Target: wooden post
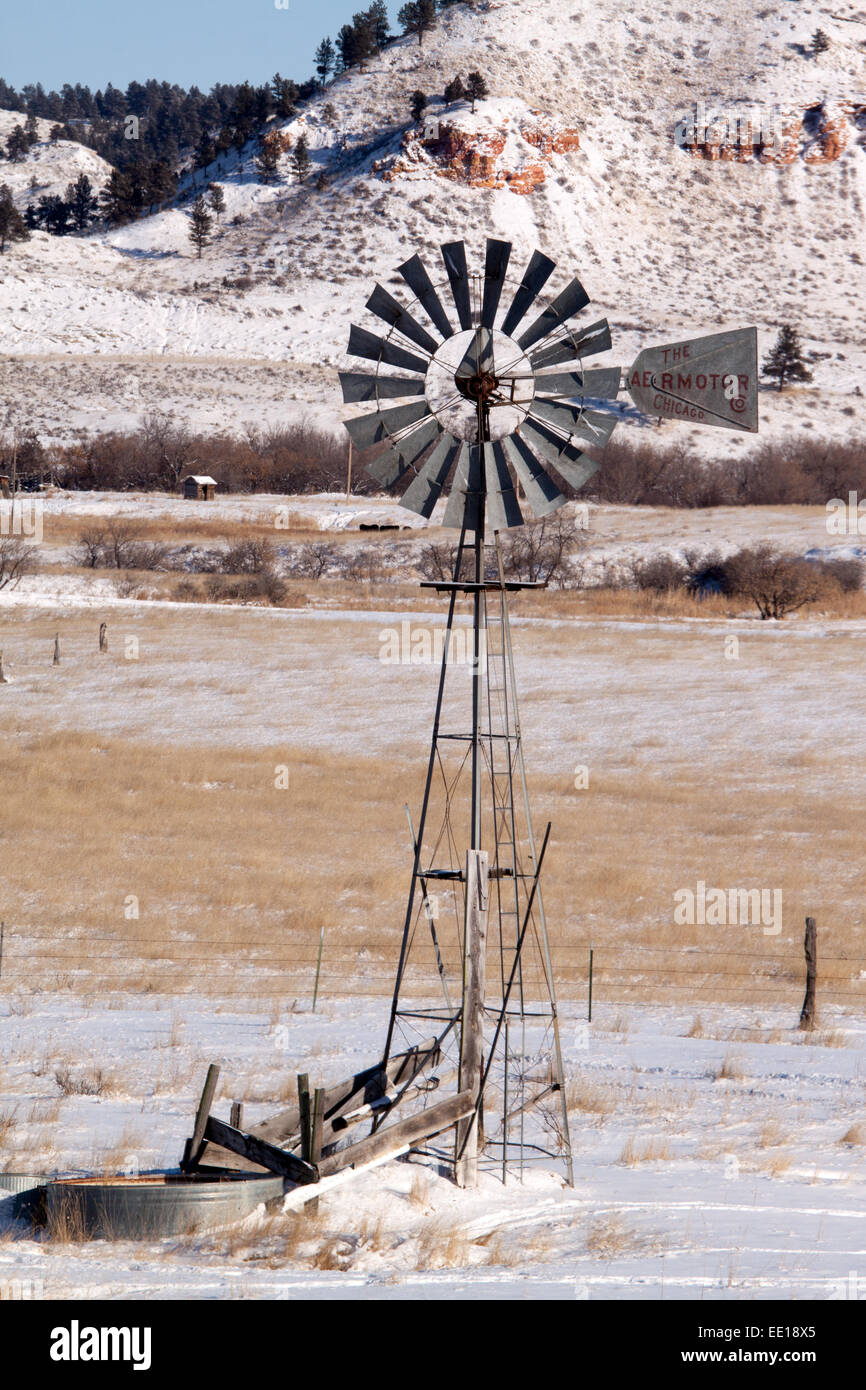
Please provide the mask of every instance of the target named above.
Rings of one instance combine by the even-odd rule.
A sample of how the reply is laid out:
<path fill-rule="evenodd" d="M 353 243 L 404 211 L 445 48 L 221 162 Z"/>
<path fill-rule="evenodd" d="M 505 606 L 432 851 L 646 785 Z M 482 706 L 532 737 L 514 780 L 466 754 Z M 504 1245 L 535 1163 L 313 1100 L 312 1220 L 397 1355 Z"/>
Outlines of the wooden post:
<path fill-rule="evenodd" d="M 5 674 L 3 668 L 3 654 L 0 650 L 0 684 L 8 683 L 8 679 Z"/>
<path fill-rule="evenodd" d="M 184 1171 L 192 1171 L 197 1164 L 204 1139 L 205 1131 L 221 1068 L 216 1064 L 210 1064 L 203 1089 L 197 1112 L 192 1136 L 188 1142 L 181 1166 Z"/>
<path fill-rule="evenodd" d="M 589 959 L 588 988 L 588 1014 L 587 1021 L 592 1022 L 592 1001 L 593 979 L 593 946 L 590 942 Z"/>
<path fill-rule="evenodd" d="M 308 1074 L 298 1074 L 297 1080 L 299 1109 L 299 1122 L 301 1142 L 301 1158 L 309 1164 L 312 1150 L 312 1122 L 309 1080 Z"/>
<path fill-rule="evenodd" d="M 2 978 L 2 972 L 3 952 L 5 928 L 5 923 L 0 919 L 0 978 Z"/>
<path fill-rule="evenodd" d="M 310 1154 L 309 1162 L 316 1168 L 321 1162 L 323 1142 L 323 1119 L 326 1106 L 326 1092 L 324 1088 L 316 1088 L 313 1098 L 310 1129 L 311 1133 Z M 318 1213 L 319 1201 L 316 1197 L 308 1203 L 307 1208 L 310 1215 L 314 1216 Z"/>
<path fill-rule="evenodd" d="M 817 956 L 817 926 L 815 918 L 807 917 L 805 923 L 804 947 L 806 963 L 806 991 L 799 1024 L 800 1030 L 813 1031 L 817 1023 L 816 1010 Z"/>
<path fill-rule="evenodd" d="M 233 1128 L 239 1130 L 243 1130 L 243 1112 L 244 1110 L 243 1103 L 238 1101 L 233 1101 L 231 1106 L 230 1117 L 230 1123 Z"/>
<path fill-rule="evenodd" d="M 483 1034 L 488 896 L 488 855 L 486 851 L 468 850 L 466 864 L 466 900 L 464 931 L 464 977 L 458 1091 L 468 1091 L 475 1099 L 477 1108 L 472 1115 L 461 1120 L 457 1126 L 455 1175 L 459 1187 L 473 1187 L 477 1185 L 477 1166 L 479 1129 L 481 1125 L 482 1106 L 479 1102 L 483 1062 Z"/>
<path fill-rule="evenodd" d="M 318 952 L 314 990 L 312 1005 L 312 1011 L 315 1013 L 319 988 L 324 936 L 324 924 L 320 931 L 320 938 Z"/>
<path fill-rule="evenodd" d="M 61 657 L 59 633 L 57 633 L 55 637 L 53 660 L 53 664 L 56 665 L 60 664 Z"/>
<path fill-rule="evenodd" d="M 107 653 L 108 649 L 107 630 L 107 625 L 104 621 L 100 623 L 99 630 L 99 653 Z"/>

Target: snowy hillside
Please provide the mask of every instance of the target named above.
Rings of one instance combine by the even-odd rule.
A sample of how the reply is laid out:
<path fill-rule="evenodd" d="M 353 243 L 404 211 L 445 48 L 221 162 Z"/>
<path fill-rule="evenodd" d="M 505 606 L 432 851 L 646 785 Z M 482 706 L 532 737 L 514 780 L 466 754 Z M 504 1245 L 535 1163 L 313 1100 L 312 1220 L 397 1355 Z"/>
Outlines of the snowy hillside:
<path fill-rule="evenodd" d="M 20 162 L 3 161 L 0 165 L 0 181 L 9 187 L 16 203 L 22 210 L 31 202 L 36 204 L 42 196 L 63 196 L 69 183 L 74 182 L 82 172 L 87 175 L 96 191 L 106 183 L 111 173 L 111 166 L 94 151 L 75 141 L 67 140 L 49 141 L 49 132 L 53 123 L 47 120 L 37 120 L 38 142 Z M 9 135 L 16 125 L 24 125 L 25 116 L 17 112 L 0 110 L 0 145 L 4 148 Z"/>
<path fill-rule="evenodd" d="M 815 358 L 812 386 L 761 398 L 763 434 L 813 428 L 818 438 L 858 428 L 863 404 L 855 394 L 866 369 L 863 205 L 866 192 L 866 12 L 851 4 L 767 3 L 758 14 L 746 0 L 723 0 L 694 12 L 671 0 L 625 8 L 619 0 L 539 0 L 532 5 L 503 1 L 447 9 L 422 45 L 408 38 L 341 78 L 286 129 L 293 141 L 304 130 L 314 159 L 311 177 L 299 187 L 284 154 L 278 184 L 266 188 L 255 181 L 252 147 L 207 172 L 224 185 L 227 207 L 213 242 L 198 261 L 188 240 L 186 214 L 180 207 L 88 240 L 35 236 L 5 255 L 0 293 L 6 336 L 0 390 L 48 436 L 129 424 L 154 405 L 179 412 L 190 424 L 222 428 L 308 415 L 335 428 L 342 416 L 334 371 L 342 363 L 350 319 L 358 319 L 375 278 L 388 283 L 397 264 L 419 249 L 435 273 L 438 243 L 465 236 L 478 265 L 487 233 L 512 239 L 518 274 L 536 245 L 557 259 L 563 280 L 577 271 L 615 331 L 610 363 L 630 364 L 640 345 L 755 322 L 763 355 L 782 321 L 794 321 Z M 714 158 L 681 147 L 676 132 L 698 103 L 732 121 L 755 112 L 772 113 L 785 137 L 774 157 Z M 491 96 L 472 116 L 465 102 L 446 107 L 439 95 L 450 78 L 474 68 L 486 74 Z M 740 436 L 667 424 L 659 437 L 687 438 L 714 452 L 749 447 Z M 416 88 L 429 95 L 424 128 L 411 125 L 408 99 Z M 819 58 L 806 49 L 819 26 L 832 40 Z"/>

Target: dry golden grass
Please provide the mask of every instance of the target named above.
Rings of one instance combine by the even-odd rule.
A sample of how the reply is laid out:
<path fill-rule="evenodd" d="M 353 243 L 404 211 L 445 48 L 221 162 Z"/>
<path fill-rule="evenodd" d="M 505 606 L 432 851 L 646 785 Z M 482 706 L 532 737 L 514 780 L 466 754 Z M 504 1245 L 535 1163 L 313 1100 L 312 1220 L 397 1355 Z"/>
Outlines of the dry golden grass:
<path fill-rule="evenodd" d="M 639 1250 L 643 1243 L 638 1234 L 628 1227 L 618 1215 L 596 1217 L 589 1221 L 586 1238 L 586 1249 L 590 1255 L 603 1260 L 608 1260 Z"/>
<path fill-rule="evenodd" d="M 619 1162 L 627 1166 L 636 1166 L 641 1163 L 670 1160 L 673 1156 L 669 1140 L 656 1136 L 641 1140 L 631 1136 L 626 1141 L 620 1155 Z"/>
<path fill-rule="evenodd" d="M 4 979 L 24 1010 L 30 988 L 66 989 L 105 999 L 114 988 L 208 994 L 217 1002 L 254 998 L 276 1026 L 295 1000 L 309 1000 L 320 928 L 325 927 L 322 993 L 386 993 L 391 985 L 411 862 L 402 804 L 418 805 L 424 769 L 424 735 L 433 697 L 406 713 L 406 736 L 361 755 L 351 741 L 360 721 L 391 717 L 407 686 L 347 674 L 341 658 L 359 626 L 267 614 L 138 609 L 131 613 L 93 610 L 64 619 L 64 664 L 50 671 L 55 615 L 10 611 L 4 619 L 16 682 L 30 683 L 16 706 L 16 686 L 2 687 L 0 761 L 6 815 Z M 841 787 L 822 745 L 757 744 L 767 772 L 757 779 L 749 726 L 730 725 L 728 742 L 708 743 L 705 765 L 657 719 L 599 752 L 589 791 L 574 791 L 572 747 L 533 762 L 532 749 L 550 715 L 574 723 L 576 747 L 589 729 L 584 693 L 545 676 L 522 710 L 536 820 L 549 817 L 555 826 L 545 865 L 545 897 L 558 990 L 565 999 L 585 996 L 589 921 L 596 946 L 594 991 L 598 1005 L 652 999 L 706 1006 L 717 1000 L 799 1008 L 802 998 L 801 919 L 809 911 L 821 920 L 822 987 L 828 998 L 855 990 L 854 966 L 866 950 L 855 881 L 845 867 L 859 861 L 866 801 L 855 779 Z M 703 678 L 727 680 L 718 635 L 649 630 L 617 636 L 613 667 L 610 628 L 588 624 L 577 629 L 516 629 L 520 670 L 556 672 L 564 641 L 577 642 L 590 670 L 598 662 L 612 693 L 638 712 L 659 699 L 658 674 L 673 657 L 696 664 L 695 690 L 672 694 L 671 729 L 681 700 L 700 699 Z M 784 932 L 779 938 L 674 924 L 672 891 L 697 881 L 778 885 L 785 896 Z M 306 697 L 286 705 L 286 742 L 262 735 L 258 746 L 238 746 L 233 736 L 269 714 L 253 696 L 255 670 L 277 683 L 288 668 L 302 676 Z M 760 681 L 797 680 L 803 647 L 785 641 L 751 658 Z M 324 708 L 333 711 L 332 745 L 312 747 L 306 733 Z M 147 662 L 126 663 L 117 649 L 126 630 L 139 634 Z M 99 617 L 109 620 L 109 658 L 95 655 Z M 289 768 L 289 792 L 274 789 L 274 769 Z M 109 679 L 124 707 L 116 715 L 102 688 Z M 596 1025 L 606 1032 L 627 1025 L 600 1012 Z M 176 709 L 188 707 L 188 731 L 180 737 Z M 175 1047 L 183 1029 L 173 1023 L 163 1046 Z M 445 961 L 459 975 L 455 935 Z M 374 668 L 375 630 L 362 634 Z M 90 695 L 104 700 L 97 720 L 88 711 Z M 854 660 L 846 646 L 833 659 Z"/>
<path fill-rule="evenodd" d="M 786 1129 L 777 1118 L 769 1117 L 762 1124 L 758 1134 L 758 1142 L 761 1148 L 779 1147 L 789 1137 Z"/>
<path fill-rule="evenodd" d="M 727 1054 L 715 1075 L 715 1080 L 740 1081 L 745 1079 L 746 1073 L 742 1059 L 731 1054 Z"/>
<path fill-rule="evenodd" d="M 465 1267 L 469 1263 L 471 1246 L 461 1222 L 441 1216 L 425 1224 L 418 1238 L 415 1268 L 420 1271 L 460 1267 Z"/>
<path fill-rule="evenodd" d="M 866 1144 L 866 1127 L 862 1124 L 855 1124 L 842 1136 L 839 1142 L 843 1144 L 861 1146 Z"/>

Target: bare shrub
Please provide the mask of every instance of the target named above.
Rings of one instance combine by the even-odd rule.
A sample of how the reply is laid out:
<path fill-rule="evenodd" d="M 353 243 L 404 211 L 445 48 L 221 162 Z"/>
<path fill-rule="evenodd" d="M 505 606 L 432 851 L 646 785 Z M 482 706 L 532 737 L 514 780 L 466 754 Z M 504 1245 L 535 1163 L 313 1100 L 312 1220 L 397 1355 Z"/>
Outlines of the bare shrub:
<path fill-rule="evenodd" d="M 671 555 L 659 554 L 646 558 L 640 558 L 633 561 L 630 567 L 630 576 L 632 584 L 639 590 L 651 590 L 655 592 L 671 592 L 684 588 L 689 568 L 679 559 Z"/>
<path fill-rule="evenodd" d="M 821 565 L 781 552 L 770 543 L 763 543 L 753 548 L 746 548 L 729 557 L 725 566 L 733 592 L 749 597 L 756 605 L 762 620 L 779 619 L 828 593 L 828 577 Z"/>
<path fill-rule="evenodd" d="M 583 542 L 583 536 L 574 517 L 561 509 L 552 514 L 506 533 L 502 540 L 503 571 L 507 577 L 517 577 L 525 582 L 562 583 L 566 577 L 569 559 Z"/>
<path fill-rule="evenodd" d="M 54 1079 L 64 1097 L 73 1095 L 86 1096 L 101 1096 L 109 1094 L 112 1088 L 110 1081 L 102 1068 L 98 1068 L 74 1074 L 68 1066 L 61 1066 L 54 1071 Z"/>
<path fill-rule="evenodd" d="M 258 575 L 268 571 L 273 571 L 276 560 L 276 549 L 272 541 L 265 538 L 249 537 L 230 545 L 222 558 L 221 570 L 225 574 L 236 575 L 243 574 Z"/>
<path fill-rule="evenodd" d="M 16 589 L 24 575 L 37 571 L 37 552 L 35 546 L 26 544 L 19 536 L 1 536 L 0 541 L 0 590 L 5 588 Z"/>
<path fill-rule="evenodd" d="M 304 578 L 321 579 L 324 575 L 338 560 L 338 549 L 327 541 L 300 546 L 292 555 L 289 562 L 289 572 L 294 576 Z"/>

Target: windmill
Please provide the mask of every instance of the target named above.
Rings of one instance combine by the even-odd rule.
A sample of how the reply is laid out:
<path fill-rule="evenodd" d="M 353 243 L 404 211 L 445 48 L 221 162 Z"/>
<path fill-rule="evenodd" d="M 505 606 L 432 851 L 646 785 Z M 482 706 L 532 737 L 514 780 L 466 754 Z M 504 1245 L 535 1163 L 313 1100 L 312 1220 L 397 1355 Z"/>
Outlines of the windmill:
<path fill-rule="evenodd" d="M 443 274 L 436 285 L 416 254 L 397 271 L 414 299 L 410 309 L 377 284 L 366 306 L 388 329 L 386 333 L 352 326 L 348 351 L 374 368 L 339 373 L 345 402 L 375 408 L 345 423 L 354 445 L 379 450 L 366 467 L 382 486 L 403 485 L 401 502 L 428 520 L 443 493 L 448 495 L 441 523 L 459 534 L 451 575 L 429 583 L 448 603 L 430 751 L 417 830 L 409 813 L 414 862 L 382 1059 L 333 1086 L 311 1089 L 306 1072 L 298 1075 L 298 1103 L 244 1128 L 242 1103 L 233 1103 L 230 1123 L 211 1113 L 220 1067 L 211 1064 L 181 1164 L 183 1172 L 273 1172 L 294 1189 L 286 1200 L 301 1204 L 329 1184 L 411 1150 L 446 1162 L 462 1186 L 476 1183 L 479 1167 L 522 1174 L 527 1163 L 562 1161 L 569 1183 L 573 1178 L 554 978 L 540 879 L 551 828 L 536 843 L 525 776 L 507 594 L 533 585 L 508 576 L 498 534 L 524 524 L 523 505 L 544 519 L 592 476 L 619 417 L 620 368 L 584 364 L 612 346 L 608 322 L 572 323 L 589 307 L 588 295 L 576 277 L 542 308 L 539 297 L 556 269 L 553 260 L 536 250 L 519 280 L 509 282 L 510 243 L 488 238 L 483 272 L 470 272 L 462 241 L 442 246 Z M 627 373 L 627 386 L 638 411 L 744 431 L 757 430 L 757 341 L 752 328 L 644 349 Z M 453 659 L 462 635 L 470 638 L 465 671 Z M 456 604 L 471 599 L 471 625 L 461 625 Z"/>
<path fill-rule="evenodd" d="M 507 295 L 512 244 L 489 237 L 482 272 L 470 272 L 462 240 L 441 246 L 442 273 L 435 284 L 417 253 L 397 269 L 413 301 L 409 307 L 377 283 L 365 306 L 387 331 L 351 326 L 347 353 L 372 363 L 372 368 L 340 372 L 344 403 L 375 408 L 344 422 L 353 443 L 360 451 L 380 447 L 366 468 L 382 487 L 402 486 L 401 504 L 429 520 L 440 497 L 448 494 L 441 525 L 459 532 L 452 577 L 427 584 L 448 599 L 446 630 L 424 792 L 417 831 L 411 822 L 413 865 L 384 1054 L 434 1027 L 439 1058 L 451 1058 L 457 1090 L 475 1097 L 474 1113 L 458 1121 L 454 1150 L 428 1150 L 453 1164 L 458 1182 L 473 1184 L 480 1164 L 507 1173 L 533 1160 L 562 1159 L 569 1183 L 573 1175 L 555 989 L 540 877 L 550 826 L 539 847 L 533 829 L 525 774 L 507 597 L 509 591 L 542 586 L 507 578 L 498 533 L 524 524 L 523 504 L 544 519 L 591 478 L 620 415 L 621 368 L 585 365 L 612 345 L 608 320 L 578 321 L 591 302 L 579 278 L 572 278 L 551 301 L 540 300 L 556 269 L 554 261 L 537 249 Z M 640 412 L 745 431 L 757 430 L 757 330 L 746 329 L 645 349 L 626 374 L 629 393 Z M 454 683 L 455 607 L 461 596 L 472 603 L 471 691 L 463 689 L 464 722 L 445 726 L 446 686 Z M 440 996 L 430 1003 L 431 982 Z"/>

